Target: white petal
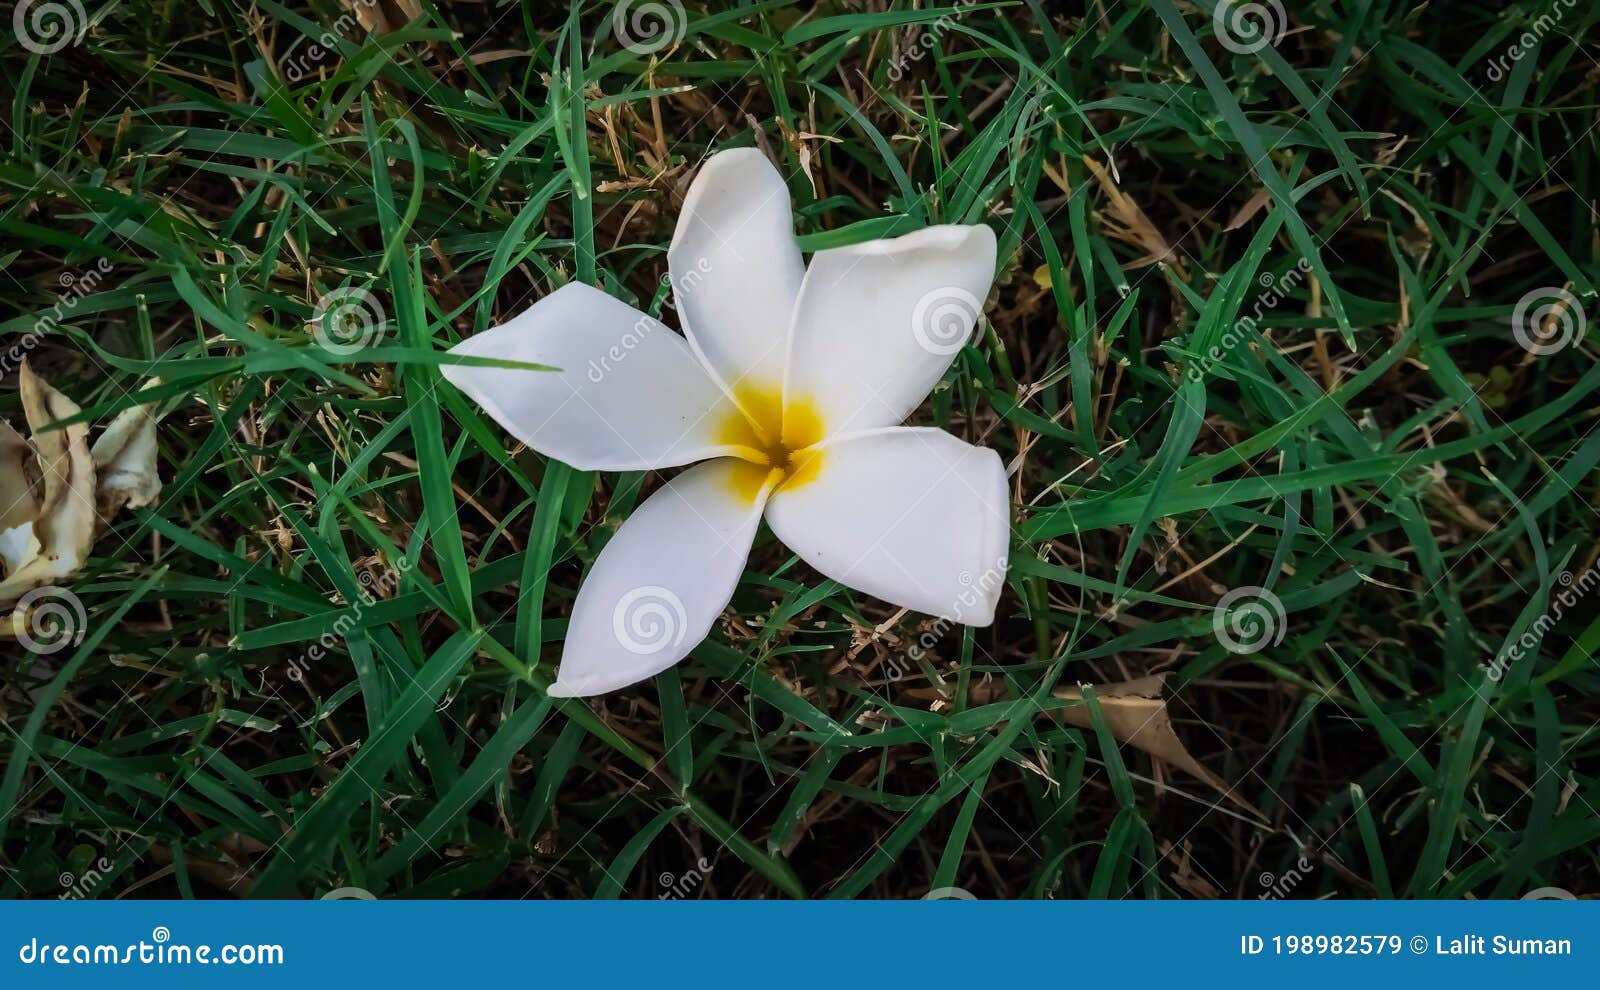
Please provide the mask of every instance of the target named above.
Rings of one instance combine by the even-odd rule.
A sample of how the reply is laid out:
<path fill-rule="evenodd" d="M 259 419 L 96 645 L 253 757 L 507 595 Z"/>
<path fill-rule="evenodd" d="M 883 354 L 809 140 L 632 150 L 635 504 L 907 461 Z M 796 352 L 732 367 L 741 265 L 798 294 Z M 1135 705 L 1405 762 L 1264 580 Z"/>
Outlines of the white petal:
<path fill-rule="evenodd" d="M 996 240 L 988 226 L 935 226 L 898 238 L 821 251 L 814 255 L 801 290 L 792 331 L 786 396 L 816 404 L 830 436 L 899 424 L 929 393 L 972 333 L 995 273 Z"/>
<path fill-rule="evenodd" d="M 463 341 L 448 353 L 548 365 L 562 370 L 552 372 L 456 365 L 442 366 L 443 376 L 475 401 L 506 430 L 536 451 L 585 470 L 647 470 L 681 465 L 730 452 L 713 438 L 720 424 L 738 412 L 697 359 L 685 340 L 661 323 L 590 286 L 574 282 L 554 292 L 509 322 Z"/>
<path fill-rule="evenodd" d="M 778 390 L 782 382 L 789 324 L 805 271 L 794 237 L 789 191 L 780 173 L 756 149 L 735 149 L 716 154 L 703 165 L 689 189 L 668 254 L 675 304 L 686 333 L 730 389 L 746 383 Z"/>
<path fill-rule="evenodd" d="M 996 451 L 971 445 L 938 429 L 891 428 L 827 444 L 816 479 L 795 489 L 780 489 L 767 506 L 767 520 L 774 533 L 817 571 L 850 587 L 896 605 L 970 625 L 989 625 L 1003 586 L 1009 546 L 1009 500 L 1004 467 Z"/>
<path fill-rule="evenodd" d="M 600 553 L 580 589 L 570 621 L 557 680 L 548 693 L 557 697 L 589 696 L 612 691 L 653 676 L 678 662 L 703 640 L 730 599 L 746 562 L 766 499 L 761 468 L 726 458 L 690 468 L 644 502 L 629 518 Z M 752 471 L 758 493 L 748 490 Z"/>

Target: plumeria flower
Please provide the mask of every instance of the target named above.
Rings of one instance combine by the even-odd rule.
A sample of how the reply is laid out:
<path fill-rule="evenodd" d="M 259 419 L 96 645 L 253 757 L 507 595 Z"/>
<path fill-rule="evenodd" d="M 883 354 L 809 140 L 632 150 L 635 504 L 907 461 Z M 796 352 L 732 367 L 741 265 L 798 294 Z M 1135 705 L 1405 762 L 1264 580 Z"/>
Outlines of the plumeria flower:
<path fill-rule="evenodd" d="M 599 554 L 576 599 L 552 696 L 600 695 L 651 677 L 678 662 L 705 638 L 732 596 L 763 517 L 778 538 L 821 574 L 889 603 L 974 626 L 991 624 L 1003 581 L 1009 543 L 1009 497 L 1001 457 L 940 430 L 900 425 L 931 391 L 972 333 L 995 272 L 997 240 L 987 226 L 934 226 L 902 237 L 819 251 L 806 267 L 794 238 L 788 190 L 781 176 L 757 150 L 718 153 L 703 166 L 688 193 L 667 258 L 683 335 L 587 284 L 567 284 L 509 322 L 465 340 L 451 354 L 547 365 L 556 373 L 448 364 L 443 373 L 520 442 L 582 470 L 653 471 L 696 463 L 642 503 Z"/>

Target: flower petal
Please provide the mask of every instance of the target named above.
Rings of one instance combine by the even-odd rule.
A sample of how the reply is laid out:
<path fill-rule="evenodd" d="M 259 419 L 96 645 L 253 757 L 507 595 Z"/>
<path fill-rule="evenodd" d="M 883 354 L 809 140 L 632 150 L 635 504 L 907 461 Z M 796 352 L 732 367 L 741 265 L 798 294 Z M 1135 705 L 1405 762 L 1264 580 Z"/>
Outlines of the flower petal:
<path fill-rule="evenodd" d="M 781 386 L 789 325 L 805 269 L 794 235 L 789 191 L 781 175 L 759 150 L 748 148 L 718 152 L 703 165 L 688 191 L 668 255 L 675 302 L 685 333 L 728 387 L 750 384 L 776 389 Z"/>
<path fill-rule="evenodd" d="M 996 451 L 971 445 L 938 429 L 888 428 L 826 444 L 826 459 L 815 479 L 795 489 L 780 489 L 767 506 L 767 520 L 774 533 L 817 571 L 848 586 L 894 604 L 974 626 L 990 624 L 1003 585 L 1009 546 L 1009 498 L 1004 467 Z"/>
<path fill-rule="evenodd" d="M 591 286 L 573 282 L 554 292 L 509 322 L 463 341 L 448 353 L 548 365 L 561 370 L 543 371 L 451 365 L 441 367 L 445 377 L 475 401 L 507 431 L 534 450 L 585 470 L 647 470 L 681 465 L 730 452 L 714 439 L 715 428 L 737 409 L 696 358 L 686 340 L 659 322 Z"/>
<path fill-rule="evenodd" d="M 988 226 L 934 226 L 902 237 L 816 252 L 807 271 L 794 316 L 786 394 L 816 403 L 830 437 L 900 423 L 926 397 L 970 337 L 995 274 L 996 240 Z"/>
<path fill-rule="evenodd" d="M 763 470 L 728 458 L 690 468 L 644 502 L 629 518 L 600 553 L 580 589 L 570 621 L 557 680 L 548 693 L 559 698 L 587 696 L 613 691 L 655 675 L 678 662 L 703 640 L 730 599 L 746 562 L 766 499 L 766 488 L 758 478 L 755 492 L 747 487 L 749 473 Z"/>

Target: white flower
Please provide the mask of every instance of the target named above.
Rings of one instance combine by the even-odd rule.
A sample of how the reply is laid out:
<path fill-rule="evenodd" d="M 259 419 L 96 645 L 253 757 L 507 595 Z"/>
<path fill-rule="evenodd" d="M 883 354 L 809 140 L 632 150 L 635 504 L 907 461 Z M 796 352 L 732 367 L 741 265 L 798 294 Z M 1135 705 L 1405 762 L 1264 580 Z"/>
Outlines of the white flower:
<path fill-rule="evenodd" d="M 601 552 L 576 597 L 553 696 L 586 696 L 608 692 L 655 675 L 682 659 L 703 640 L 733 595 L 763 514 L 774 534 L 821 574 L 896 605 L 975 626 L 992 622 L 1004 575 L 1009 542 L 1009 496 L 1001 458 L 940 430 L 899 425 L 932 390 L 972 332 L 994 275 L 997 241 L 988 226 L 935 226 L 898 238 L 818 251 L 806 267 L 794 239 L 787 185 L 761 153 L 745 148 L 718 153 L 705 164 L 690 189 L 667 257 L 684 336 L 592 287 L 569 283 L 508 323 L 463 341 L 450 353 L 554 366 L 557 373 L 450 364 L 443 373 L 523 444 L 580 469 L 639 472 L 707 461 L 677 476 L 638 508 Z"/>

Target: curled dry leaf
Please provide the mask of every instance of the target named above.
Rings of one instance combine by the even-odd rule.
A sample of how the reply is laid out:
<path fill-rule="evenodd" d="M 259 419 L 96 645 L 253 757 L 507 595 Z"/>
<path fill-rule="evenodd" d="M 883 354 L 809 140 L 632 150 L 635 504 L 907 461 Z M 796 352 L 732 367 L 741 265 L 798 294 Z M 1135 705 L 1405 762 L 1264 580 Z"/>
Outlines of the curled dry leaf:
<path fill-rule="evenodd" d="M 49 429 L 53 424 L 79 414 L 79 406 L 40 379 L 25 362 L 20 371 L 20 394 L 30 432 L 42 492 L 34 520 L 23 526 L 32 530 L 28 537 L 13 536 L 6 545 L 13 553 L 26 538 L 29 553 L 10 567 L 0 586 L 0 607 L 8 607 L 33 587 L 60 582 L 75 572 L 87 557 L 96 527 L 95 466 L 87 444 L 88 427 L 82 423 L 58 429 Z"/>
<path fill-rule="evenodd" d="M 1259 810 L 1239 796 L 1232 787 L 1197 761 L 1187 750 L 1175 732 L 1163 694 L 1165 674 L 1156 674 L 1118 683 L 1091 685 L 1108 728 L 1114 738 L 1202 781 L 1239 807 L 1258 817 L 1264 818 Z M 1095 723 L 1087 703 L 1054 710 L 1050 714 L 1067 724 L 1092 730 Z M 1082 701 L 1082 686 L 1063 686 L 1051 692 L 1057 698 Z M 972 694 L 974 703 L 987 703 L 991 692 L 974 685 Z"/>
<path fill-rule="evenodd" d="M 155 403 L 124 409 L 97 439 L 91 451 L 98 478 L 99 507 L 102 518 L 109 518 L 124 506 L 140 509 L 154 504 L 162 488 L 157 469 L 157 451 Z M 159 385 L 159 379 L 152 379 L 145 387 Z"/>
<path fill-rule="evenodd" d="M 39 479 L 32 475 L 32 450 L 28 442 L 7 423 L 0 419 L 0 531 L 5 531 L 32 523 L 37 516 L 39 507 Z"/>

